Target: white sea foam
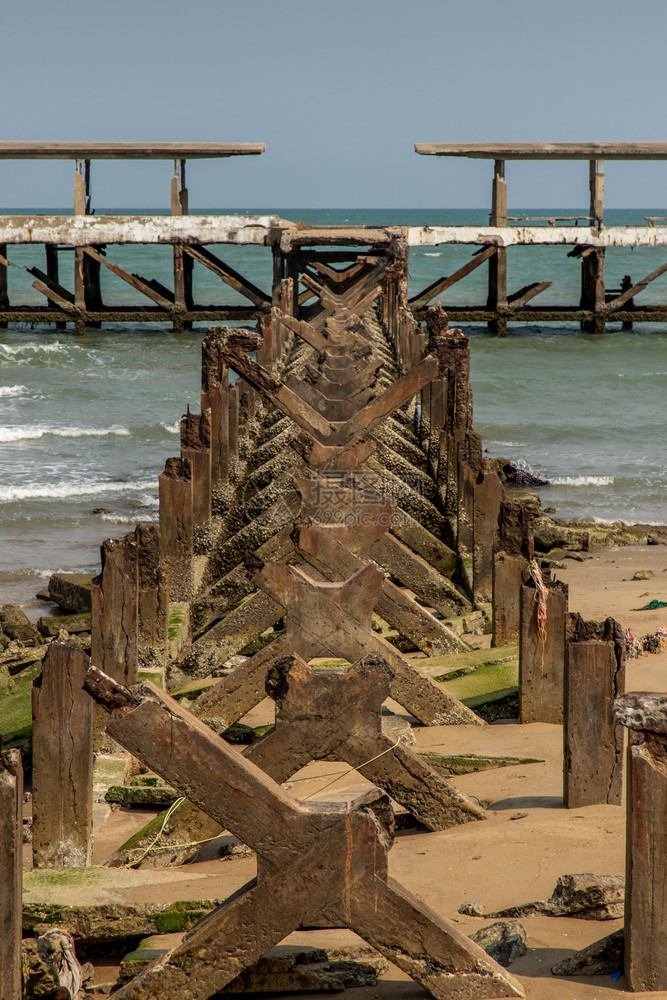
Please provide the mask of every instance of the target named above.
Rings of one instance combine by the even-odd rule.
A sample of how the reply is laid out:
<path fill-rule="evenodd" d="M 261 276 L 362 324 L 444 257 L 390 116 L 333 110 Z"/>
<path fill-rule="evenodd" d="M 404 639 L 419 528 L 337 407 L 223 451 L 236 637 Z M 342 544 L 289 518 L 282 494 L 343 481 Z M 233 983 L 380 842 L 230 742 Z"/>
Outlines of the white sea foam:
<path fill-rule="evenodd" d="M 38 353 L 51 353 L 59 351 L 68 346 L 58 341 L 53 342 L 36 344 L 19 344 L 14 346 L 7 344 L 0 344 L 0 355 L 8 359 L 20 359 L 25 356 L 29 358 Z"/>
<path fill-rule="evenodd" d="M 105 428 L 57 427 L 34 425 L 23 425 L 21 426 L 0 428 L 0 442 L 8 443 L 29 440 L 38 440 L 45 436 L 52 436 L 66 438 L 115 436 L 130 437 L 131 433 L 127 427 L 113 426 Z"/>
<path fill-rule="evenodd" d="M 35 484 L 28 486 L 6 487 L 0 486 L 0 501 L 9 501 L 33 499 L 66 499 L 80 497 L 92 497 L 103 494 L 136 492 L 158 487 L 155 480 L 134 482 L 114 481 L 87 483 Z"/>
<path fill-rule="evenodd" d="M 441 252 L 426 252 L 425 251 L 424 256 L 437 257 L 441 256 Z"/>
<path fill-rule="evenodd" d="M 614 477 L 610 476 L 565 476 L 561 477 L 555 476 L 550 479 L 551 485 L 578 486 L 608 486 L 614 484 Z"/>
<path fill-rule="evenodd" d="M 486 442 L 489 446 L 508 447 L 526 447 L 528 446 L 527 442 L 505 441 L 498 441 L 495 440 Z"/>
<path fill-rule="evenodd" d="M 122 514 L 104 513 L 100 515 L 100 519 L 107 522 L 123 524 L 130 523 L 134 523 L 136 520 L 136 514 Z"/>
<path fill-rule="evenodd" d="M 165 430 L 170 433 L 178 434 L 180 431 L 180 422 L 178 421 L 172 423 L 166 422 L 160 422 L 160 426 Z"/>
<path fill-rule="evenodd" d="M 28 392 L 27 387 L 22 385 L 16 385 L 12 386 L 0 387 L 0 397 L 8 397 L 21 395 Z"/>

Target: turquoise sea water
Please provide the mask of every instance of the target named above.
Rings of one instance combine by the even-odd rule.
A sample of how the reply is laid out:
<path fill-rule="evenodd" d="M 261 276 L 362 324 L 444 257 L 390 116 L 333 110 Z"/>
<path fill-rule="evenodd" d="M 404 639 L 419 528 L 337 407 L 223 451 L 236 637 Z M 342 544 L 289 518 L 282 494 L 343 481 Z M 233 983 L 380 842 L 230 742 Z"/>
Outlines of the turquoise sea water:
<path fill-rule="evenodd" d="M 129 531 L 136 522 L 157 516 L 157 479 L 167 457 L 178 453 L 178 421 L 188 404 L 198 407 L 201 328 L 177 337 L 165 327 L 109 327 L 76 339 L 70 331 L 18 326 L 0 332 L 0 602 L 27 599 L 55 569 L 96 569 L 101 539 Z M 583 334 L 576 325 L 537 327 L 519 324 L 501 341 L 480 327 L 469 326 L 476 425 L 490 454 L 523 460 L 550 475 L 553 485 L 543 491 L 543 503 L 555 506 L 560 516 L 664 523 L 667 470 L 667 326 L 638 324 L 632 333 L 613 328 L 604 338 Z M 510 291 L 536 280 L 554 281 L 539 303 L 577 303 L 581 265 L 567 257 L 567 247 L 510 248 L 508 262 Z M 438 225 L 489 222 L 484 210 L 269 210 L 287 218 L 322 224 Z M 470 247 L 413 248 L 410 258 L 411 295 L 470 258 Z M 108 258 L 140 274 L 171 284 L 170 247 L 110 247 Z M 606 265 L 607 286 L 617 285 L 625 273 L 638 280 L 664 261 L 660 250 L 608 250 Z M 271 277 L 270 251 L 256 247 L 215 248 L 231 265 L 268 291 Z M 195 267 L 195 297 L 201 303 L 240 303 L 244 300 L 204 268 Z M 483 303 L 486 296 L 486 270 L 483 266 L 447 293 L 443 304 Z M 10 269 L 10 295 L 13 302 L 44 302 L 31 285 L 33 278 L 19 267 Z M 103 295 L 108 304 L 146 301 L 109 272 L 103 273 Z M 643 224 L 645 215 L 667 215 L 665 209 L 607 212 L 607 225 Z M 44 266 L 40 247 L 15 247 L 8 254 L 16 264 Z M 583 215 L 576 209 L 515 209 L 512 215 Z M 667 300 L 667 275 L 660 277 L 644 295 L 652 302 Z M 61 284 L 71 287 L 72 253 L 60 252 Z M 268 210 L 247 208 L 238 212 L 263 213 Z"/>

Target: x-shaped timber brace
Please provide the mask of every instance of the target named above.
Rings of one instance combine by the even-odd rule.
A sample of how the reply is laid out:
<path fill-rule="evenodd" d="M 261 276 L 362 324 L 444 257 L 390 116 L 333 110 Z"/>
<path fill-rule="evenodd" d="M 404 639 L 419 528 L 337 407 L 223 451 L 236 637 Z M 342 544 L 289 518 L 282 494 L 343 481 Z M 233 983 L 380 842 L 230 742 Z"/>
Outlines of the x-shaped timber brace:
<path fill-rule="evenodd" d="M 245 749 L 242 753 L 280 784 L 312 760 L 344 761 L 389 794 L 432 831 L 485 817 L 484 809 L 454 788 L 401 740 L 395 741 L 382 732 L 382 705 L 388 696 L 393 672 L 382 657 L 372 654 L 344 669 L 313 669 L 299 655 L 293 654 L 276 661 L 268 671 L 265 690 L 276 703 L 275 728 L 258 742 Z"/>
<path fill-rule="evenodd" d="M 270 560 L 265 562 L 254 554 L 248 553 L 246 565 L 252 581 L 286 612 L 286 633 L 264 647 L 198 699 L 196 703 L 196 713 L 220 731 L 226 729 L 262 700 L 268 668 L 277 659 L 295 650 L 307 660 L 317 657 L 342 657 L 352 662 L 371 652 L 381 655 L 395 672 L 391 684 L 391 695 L 424 724 L 482 724 L 477 715 L 419 671 L 390 643 L 371 628 L 372 612 L 382 594 L 384 575 L 375 563 L 369 561 L 342 582 L 317 582 L 299 568 Z M 318 558 L 317 541 L 336 543 L 334 538 L 326 540 L 324 534 L 303 526 L 297 530 L 297 544 L 303 550 L 315 553 L 313 559 Z"/>
<path fill-rule="evenodd" d="M 257 766 L 233 751 L 226 742 L 150 682 L 127 690 L 93 667 L 89 671 L 85 688 L 112 714 L 106 729 L 112 738 L 257 852 L 258 876 L 190 930 L 180 943 L 113 995 L 114 1000 L 145 1000 L 165 996 L 199 1000 L 209 998 L 299 926 L 349 927 L 438 999 L 523 997 L 520 985 L 475 944 L 387 875 L 387 855 L 392 839 L 393 813 L 386 798 L 374 791 L 350 804 L 297 802 Z"/>
<path fill-rule="evenodd" d="M 338 474 L 325 478 L 317 474 L 295 480 L 294 485 L 303 500 L 296 527 L 283 529 L 259 558 L 271 556 L 290 563 L 307 564 L 326 580 L 334 581 L 349 577 L 372 559 L 390 568 L 393 577 L 400 578 L 406 558 L 421 569 L 422 561 L 410 556 L 410 551 L 388 533 L 394 514 L 391 502 L 384 503 L 376 490 L 375 474 Z M 385 576 L 376 612 L 402 635 L 410 639 L 429 656 L 465 651 L 467 647 L 453 631 Z M 282 618 L 285 610 L 265 593 L 255 592 L 204 634 L 200 640 L 222 663 Z M 446 603 L 429 593 L 429 598 L 451 615 L 459 610 L 450 600 L 450 589 L 443 585 Z M 427 592 L 436 575 L 432 570 L 423 592 Z M 372 501 L 361 507 L 358 497 Z"/>

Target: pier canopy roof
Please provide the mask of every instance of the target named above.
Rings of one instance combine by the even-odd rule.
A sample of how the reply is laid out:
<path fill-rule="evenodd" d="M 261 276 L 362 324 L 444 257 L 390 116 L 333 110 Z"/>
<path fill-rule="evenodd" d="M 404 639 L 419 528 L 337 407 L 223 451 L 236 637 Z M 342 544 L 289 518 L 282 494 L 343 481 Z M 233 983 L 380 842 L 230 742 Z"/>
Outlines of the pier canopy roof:
<path fill-rule="evenodd" d="M 479 158 L 498 160 L 543 159 L 592 160 L 636 160 L 667 159 L 667 142 L 510 142 L 488 143 L 415 143 L 415 151 L 421 155 Z"/>
<path fill-rule="evenodd" d="M 64 141 L 0 141 L 0 159 L 74 159 L 81 160 L 104 159 L 171 159 L 182 160 L 198 158 L 220 158 L 245 155 L 258 155 L 265 151 L 265 143 L 170 142 L 86 142 Z"/>

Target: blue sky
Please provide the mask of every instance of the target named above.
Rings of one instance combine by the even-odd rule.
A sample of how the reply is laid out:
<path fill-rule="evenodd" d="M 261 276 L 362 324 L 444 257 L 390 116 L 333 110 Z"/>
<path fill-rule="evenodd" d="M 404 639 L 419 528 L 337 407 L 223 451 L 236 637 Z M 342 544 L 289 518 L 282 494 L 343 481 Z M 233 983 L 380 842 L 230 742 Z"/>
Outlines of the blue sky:
<path fill-rule="evenodd" d="M 3 139 L 258 141 L 268 144 L 263 157 L 189 164 L 188 179 L 192 207 L 471 207 L 488 205 L 491 163 L 416 156 L 414 142 L 530 140 L 666 140 L 664 40 L 667 35 L 667 2 L 658 0 L 482 0 L 235 0 L 14 0 L 3 5 Z M 508 164 L 510 205 L 581 207 L 588 201 L 586 164 Z M 103 207 L 167 207 L 171 164 L 94 163 L 94 204 Z M 0 161 L 0 203 L 5 207 L 70 206 L 73 164 Z M 667 205 L 667 164 L 609 164 L 607 168 L 607 204 L 611 207 L 661 207 Z"/>

